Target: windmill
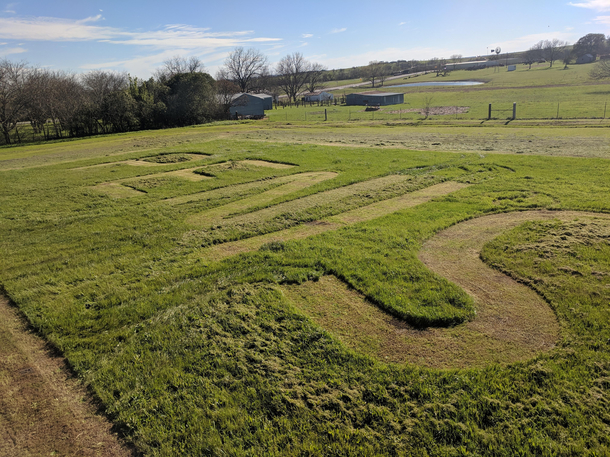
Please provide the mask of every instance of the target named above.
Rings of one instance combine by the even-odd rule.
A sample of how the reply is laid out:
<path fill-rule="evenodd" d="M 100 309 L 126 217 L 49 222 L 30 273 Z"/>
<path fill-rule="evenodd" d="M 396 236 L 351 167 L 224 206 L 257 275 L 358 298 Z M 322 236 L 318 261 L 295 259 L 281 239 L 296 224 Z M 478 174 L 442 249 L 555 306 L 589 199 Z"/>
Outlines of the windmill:
<path fill-rule="evenodd" d="M 499 47 L 499 46 L 494 49 L 491 50 L 491 54 L 492 53 L 496 52 L 495 53 L 497 57 L 498 65 L 499 63 L 499 56 L 501 52 L 501 47 Z M 499 67 L 495 67 L 498 71 L 499 71 Z M 495 69 L 494 72 L 496 71 Z"/>

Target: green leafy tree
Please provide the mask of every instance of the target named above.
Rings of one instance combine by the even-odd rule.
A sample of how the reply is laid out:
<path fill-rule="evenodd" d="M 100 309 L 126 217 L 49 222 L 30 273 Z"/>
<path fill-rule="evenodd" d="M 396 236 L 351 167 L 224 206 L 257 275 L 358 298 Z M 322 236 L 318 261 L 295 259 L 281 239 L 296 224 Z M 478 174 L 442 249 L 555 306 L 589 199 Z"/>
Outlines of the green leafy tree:
<path fill-rule="evenodd" d="M 591 33 L 582 37 L 574 44 L 573 48 L 573 52 L 576 57 L 580 57 L 587 54 L 590 54 L 596 57 L 601 53 L 602 53 L 606 44 L 606 38 L 604 34 Z"/>
<path fill-rule="evenodd" d="M 208 122 L 214 118 L 215 114 L 218 110 L 217 105 L 215 86 L 215 81 L 208 73 L 180 73 L 169 79 L 167 86 L 169 89 L 165 103 L 167 107 L 166 118 L 167 123 L 171 126 L 182 126 L 198 124 Z"/>

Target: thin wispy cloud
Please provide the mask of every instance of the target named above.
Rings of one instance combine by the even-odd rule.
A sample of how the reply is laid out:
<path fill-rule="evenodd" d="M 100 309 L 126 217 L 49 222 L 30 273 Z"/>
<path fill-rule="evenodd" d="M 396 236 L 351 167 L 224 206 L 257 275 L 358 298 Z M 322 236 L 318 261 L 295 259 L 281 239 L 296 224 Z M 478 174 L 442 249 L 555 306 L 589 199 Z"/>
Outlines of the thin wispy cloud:
<path fill-rule="evenodd" d="M 19 4 L 17 3 L 8 3 L 3 11 L 4 13 L 15 14 L 16 14 L 16 6 Z"/>
<path fill-rule="evenodd" d="M 76 23 L 83 24 L 91 22 L 98 22 L 98 21 L 103 19 L 103 15 L 99 14 L 95 16 L 88 17 L 84 19 L 76 21 Z"/>
<path fill-rule="evenodd" d="M 405 22 L 401 22 L 400 21 L 399 26 L 405 25 L 407 23 Z"/>
<path fill-rule="evenodd" d="M 305 33 L 307 34 L 302 34 L 302 38 L 308 38 L 313 37 L 313 34 L 311 34 Z"/>
<path fill-rule="evenodd" d="M 599 16 L 594 19 L 594 22 L 600 24 L 605 25 L 609 25 L 610 27 L 610 16 Z"/>
<path fill-rule="evenodd" d="M 606 11 L 610 11 L 610 0 L 590 0 L 586 1 L 580 2 L 575 3 L 570 1 L 569 5 L 582 8 L 591 9 L 598 12 Z"/>
<path fill-rule="evenodd" d="M 528 49 L 535 44 L 542 40 L 552 40 L 556 38 L 561 40 L 570 42 L 574 40 L 574 34 L 569 32 L 554 32 L 550 32 L 528 35 L 507 41 L 494 43 L 490 44 L 490 49 L 500 46 L 503 53 L 521 51 L 525 49 Z"/>
<path fill-rule="evenodd" d="M 388 62 L 392 61 L 408 59 L 428 59 L 432 56 L 447 56 L 459 53 L 459 50 L 448 48 L 417 47 L 411 48 L 387 48 L 360 54 L 356 54 L 339 57 L 330 57 L 325 54 L 311 56 L 307 56 L 307 59 L 321 63 L 325 65 L 329 68 L 344 68 L 361 65 L 366 65 L 370 62 L 375 60 Z"/>
<path fill-rule="evenodd" d="M 332 30 L 331 29 L 330 33 L 333 34 L 341 33 L 346 31 L 348 29 L 346 28 L 336 28 Z"/>
<path fill-rule="evenodd" d="M 168 25 L 160 30 L 134 32 L 94 24 L 104 18 L 100 15 L 78 20 L 71 20 L 59 18 L 42 17 L 26 18 L 0 18 L 0 39 L 48 42 L 59 42 L 96 41 L 124 45 L 153 47 L 159 49 L 202 49 L 208 51 L 224 47 L 232 47 L 246 45 L 253 43 L 268 43 L 281 41 L 281 38 L 253 37 L 254 32 L 250 30 L 242 31 L 212 32 L 207 28 L 199 28 L 182 24 L 176 24 Z"/>
<path fill-rule="evenodd" d="M 0 56 L 4 56 L 13 54 L 17 54 L 26 53 L 28 50 L 24 48 L 20 47 L 15 47 L 11 48 L 0 48 Z"/>
<path fill-rule="evenodd" d="M 309 43 L 307 42 L 302 42 L 300 46 L 300 47 L 304 47 L 309 45 Z"/>

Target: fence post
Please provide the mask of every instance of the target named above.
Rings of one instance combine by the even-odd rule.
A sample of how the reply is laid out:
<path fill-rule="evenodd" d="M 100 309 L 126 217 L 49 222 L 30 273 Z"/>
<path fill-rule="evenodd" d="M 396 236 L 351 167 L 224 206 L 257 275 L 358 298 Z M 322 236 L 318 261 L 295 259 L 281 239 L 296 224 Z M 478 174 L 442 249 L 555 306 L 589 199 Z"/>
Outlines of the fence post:
<path fill-rule="evenodd" d="M 327 109 L 324 110 L 325 116 L 325 121 L 327 121 Z"/>
<path fill-rule="evenodd" d="M 557 113 L 556 117 L 558 120 L 559 116 L 559 110 L 560 104 L 558 101 L 557 109 Z"/>
<path fill-rule="evenodd" d="M 492 115 L 492 105 L 490 102 L 488 109 L 488 120 L 490 120 Z"/>
<path fill-rule="evenodd" d="M 605 103 L 604 112 L 604 117 L 603 117 L 605 120 L 606 116 L 606 112 L 607 104 L 607 100 Z"/>
<path fill-rule="evenodd" d="M 512 120 L 515 120 L 516 118 L 516 114 L 517 104 L 515 101 L 513 104 L 513 113 Z"/>

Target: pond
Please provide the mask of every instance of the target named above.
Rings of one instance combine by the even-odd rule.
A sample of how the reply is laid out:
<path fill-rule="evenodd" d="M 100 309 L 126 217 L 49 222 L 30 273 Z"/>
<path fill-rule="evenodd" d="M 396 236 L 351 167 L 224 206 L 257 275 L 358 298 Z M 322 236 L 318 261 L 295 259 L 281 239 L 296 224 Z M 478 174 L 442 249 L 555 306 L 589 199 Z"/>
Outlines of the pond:
<path fill-rule="evenodd" d="M 477 81 L 441 81 L 437 82 L 429 82 L 413 83 L 409 83 L 398 85 L 394 85 L 390 87 L 410 87 L 433 86 L 471 86 L 484 84 L 483 82 Z"/>

